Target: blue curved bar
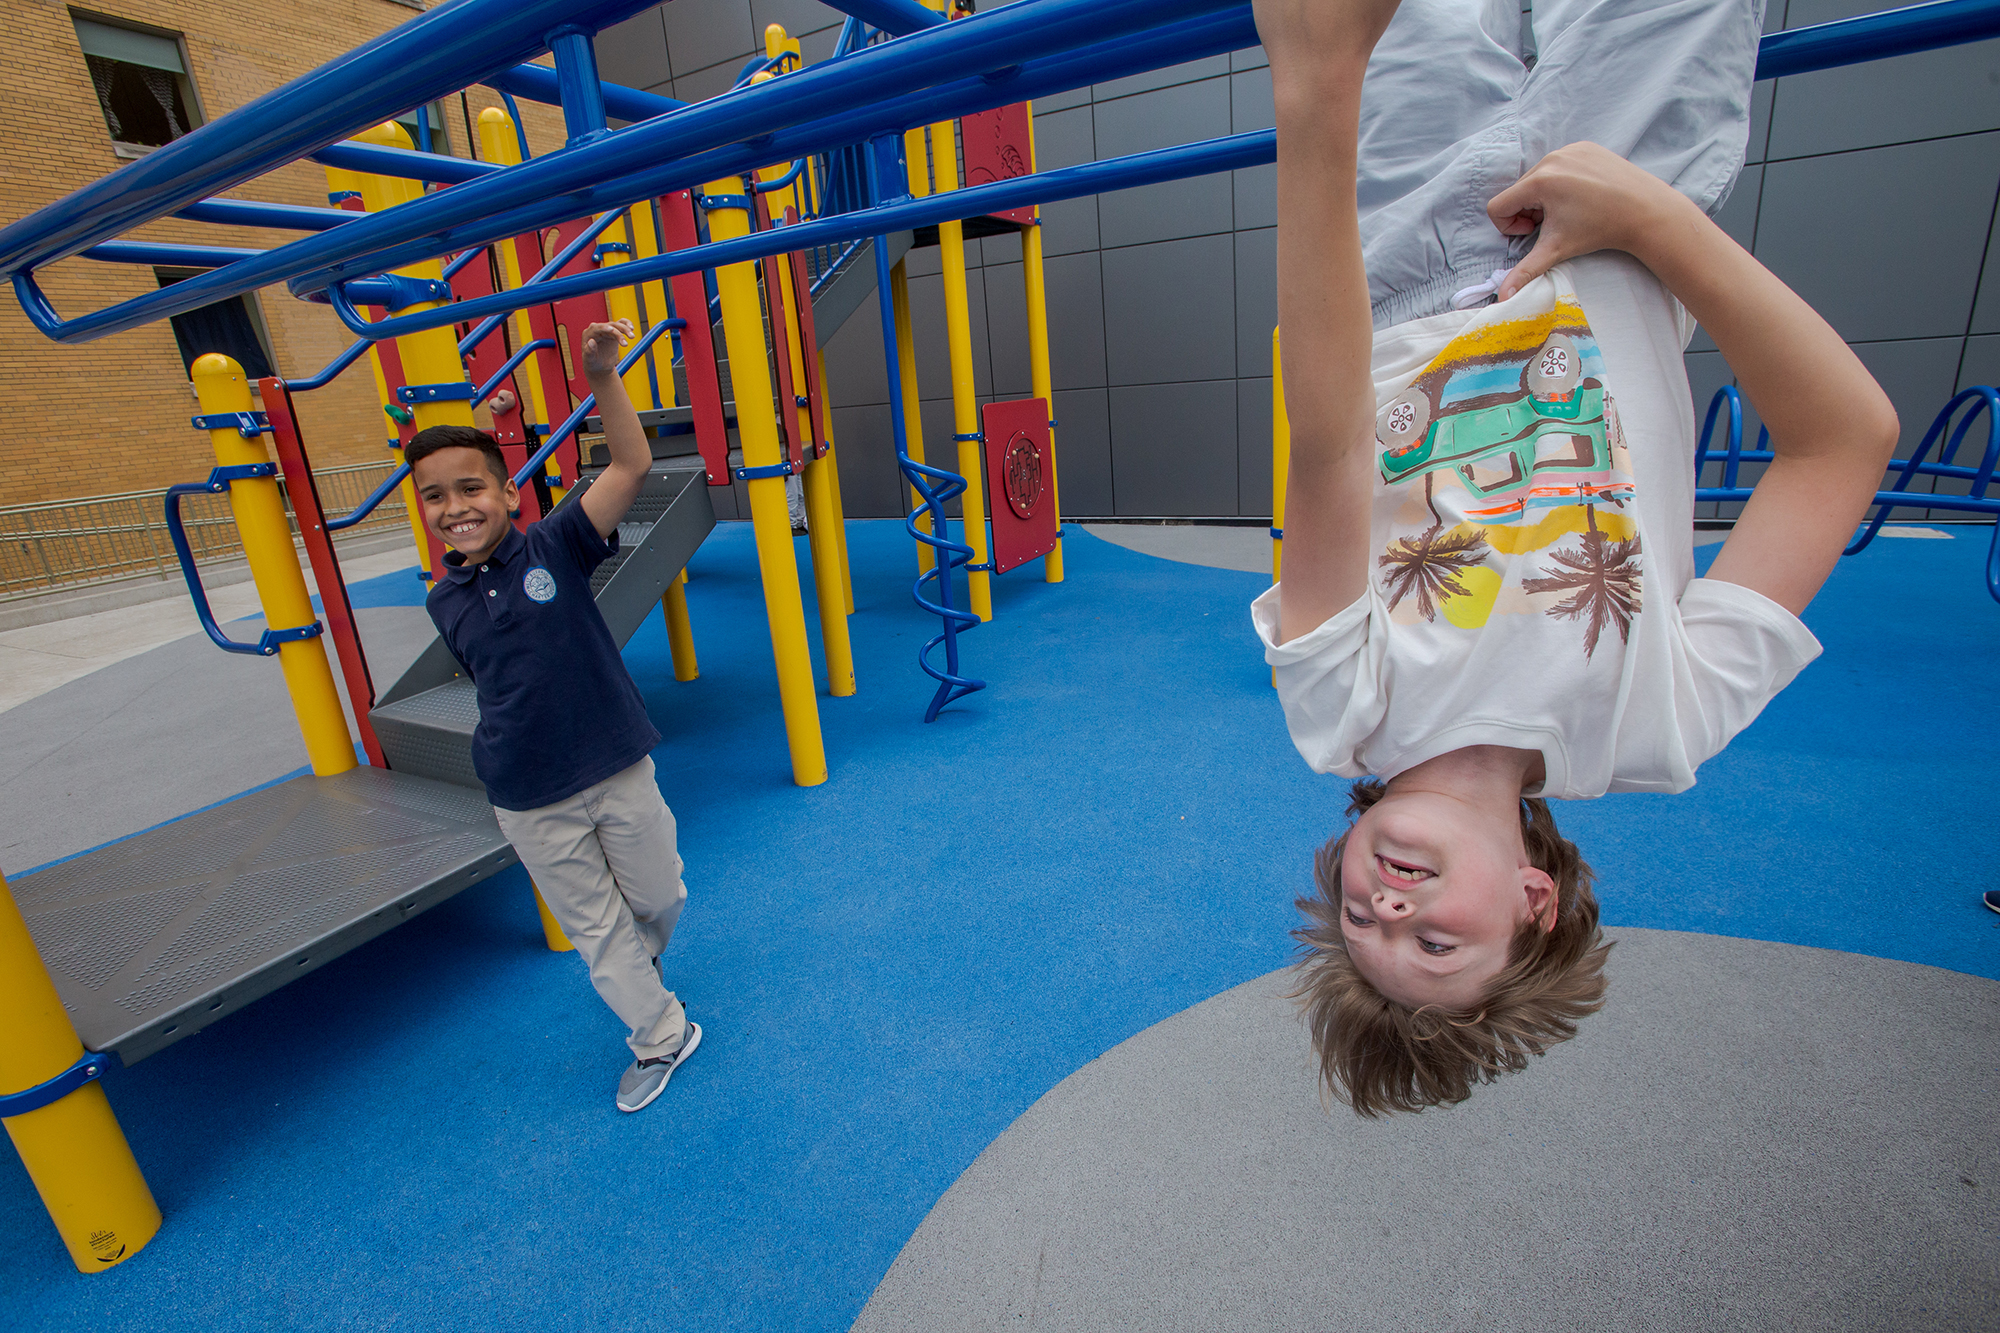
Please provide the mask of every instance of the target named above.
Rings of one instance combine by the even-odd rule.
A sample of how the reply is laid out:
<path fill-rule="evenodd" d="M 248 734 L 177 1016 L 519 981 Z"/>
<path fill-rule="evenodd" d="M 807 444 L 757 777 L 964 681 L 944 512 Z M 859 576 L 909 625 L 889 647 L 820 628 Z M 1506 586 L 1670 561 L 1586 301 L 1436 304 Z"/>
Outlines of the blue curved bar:
<path fill-rule="evenodd" d="M 1755 78 L 1761 80 L 1831 68 L 2000 36 L 2000 0 L 1935 0 L 1929 3 L 1769 34 L 1761 40 Z"/>
<path fill-rule="evenodd" d="M 753 184 L 754 193 L 770 193 L 786 187 L 799 178 L 804 171 L 808 160 L 802 157 L 795 161 L 789 170 L 781 177 L 768 181 L 758 181 Z"/>
<path fill-rule="evenodd" d="M 565 25 L 605 28 L 649 6 L 650 0 L 448 0 L 359 47 L 5 228 L 0 228 L 0 272 L 11 273 L 49 263 L 292 162 L 420 104 L 427 103 L 542 53 L 550 30 Z"/>
<path fill-rule="evenodd" d="M 234 481 L 275 476 L 277 468 L 272 462 L 214 468 L 205 482 L 180 484 L 168 488 L 164 498 L 166 523 L 201 626 L 212 641 L 227 652 L 264 656 L 276 655 L 282 643 L 318 637 L 324 628 L 317 620 L 305 626 L 282 629 L 266 628 L 255 644 L 236 641 L 225 636 L 215 620 L 180 515 L 180 500 L 188 494 L 225 493 Z"/>
<path fill-rule="evenodd" d="M 412 470 L 407 462 L 398 466 L 383 483 L 352 512 L 340 518 L 324 520 L 323 525 L 328 532 L 343 530 L 362 521 L 390 494 L 396 489 Z"/>
<path fill-rule="evenodd" d="M 555 71 L 541 65 L 523 64 L 485 79 L 485 84 L 502 92 L 547 105 L 561 105 L 559 81 Z M 612 83 L 601 82 L 602 95 L 605 111 L 610 115 L 629 122 L 643 121 L 685 108 L 689 103 Z M 523 153 L 523 161 L 528 160 L 529 154 Z"/>

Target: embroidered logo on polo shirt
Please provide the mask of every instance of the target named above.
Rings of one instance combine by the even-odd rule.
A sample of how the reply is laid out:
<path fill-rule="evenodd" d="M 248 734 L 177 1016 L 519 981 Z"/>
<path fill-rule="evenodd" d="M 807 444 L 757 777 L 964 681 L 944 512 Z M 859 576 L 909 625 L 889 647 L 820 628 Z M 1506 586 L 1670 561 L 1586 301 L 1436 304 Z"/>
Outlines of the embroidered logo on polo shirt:
<path fill-rule="evenodd" d="M 523 589 L 527 596 L 538 603 L 547 603 L 553 600 L 557 593 L 557 585 L 552 575 L 544 568 L 538 566 L 527 569 L 523 581 Z"/>

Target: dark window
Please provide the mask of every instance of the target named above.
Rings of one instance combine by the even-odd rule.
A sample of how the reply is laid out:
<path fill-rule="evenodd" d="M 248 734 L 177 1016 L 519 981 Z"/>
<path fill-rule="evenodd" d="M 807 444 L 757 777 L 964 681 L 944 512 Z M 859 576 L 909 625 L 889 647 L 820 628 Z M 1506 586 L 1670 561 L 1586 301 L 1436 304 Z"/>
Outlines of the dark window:
<path fill-rule="evenodd" d="M 196 125 L 192 95 L 178 38 L 72 15 L 75 27 L 111 138 L 116 143 L 137 147 L 159 147 L 187 134 Z"/>
<path fill-rule="evenodd" d="M 275 374 L 270 358 L 246 298 L 238 295 L 170 318 L 184 363 L 190 372 L 194 360 L 210 352 L 230 356 L 242 366 L 248 379 L 254 380 Z M 157 267 L 153 270 L 162 288 L 195 276 L 206 270 Z"/>
<path fill-rule="evenodd" d="M 421 150 L 426 148 L 425 129 L 429 134 L 428 151 L 446 155 L 451 153 L 442 117 L 433 103 L 396 117 L 396 123 L 400 125 L 409 136 L 412 146 Z"/>

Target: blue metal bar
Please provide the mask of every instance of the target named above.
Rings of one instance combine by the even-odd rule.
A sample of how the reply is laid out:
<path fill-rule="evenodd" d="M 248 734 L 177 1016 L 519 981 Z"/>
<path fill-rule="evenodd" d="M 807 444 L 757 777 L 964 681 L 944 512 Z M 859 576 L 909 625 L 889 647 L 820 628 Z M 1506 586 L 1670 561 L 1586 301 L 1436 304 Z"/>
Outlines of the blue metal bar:
<path fill-rule="evenodd" d="M 588 142 L 606 132 L 606 107 L 590 32 L 582 28 L 570 27 L 550 34 L 550 45 L 556 61 L 556 72 L 569 146 Z"/>
<path fill-rule="evenodd" d="M 606 113 L 629 122 L 638 122 L 685 108 L 689 103 L 612 83 L 600 81 L 601 93 Z M 486 84 L 499 90 L 510 99 L 514 95 L 548 105 L 562 105 L 557 73 L 545 66 L 524 64 L 487 78 Z M 510 113 L 519 125 L 518 107 L 510 105 Z M 523 162 L 531 156 L 524 150 Z"/>
<path fill-rule="evenodd" d="M 429 121 L 429 103 L 425 103 L 416 108 L 416 115 L 418 131 L 417 138 L 417 151 L 428 155 L 433 153 L 432 137 Z"/>
<path fill-rule="evenodd" d="M 342 210 L 213 198 L 200 201 L 180 210 L 175 216 L 188 220 L 226 225 L 264 227 L 302 231 L 324 231 L 355 221 L 359 214 Z"/>
<path fill-rule="evenodd" d="M 101 1076 L 111 1066 L 111 1057 L 101 1053 L 86 1051 L 70 1067 L 44 1082 L 12 1094 L 0 1094 L 0 1119 L 19 1116 L 52 1104 Z"/>
<path fill-rule="evenodd" d="M 533 155 L 529 148 L 523 119 L 519 108 L 512 93 L 502 89 L 502 96 L 508 113 L 514 124 L 521 161 L 524 163 L 532 159 Z"/>
<path fill-rule="evenodd" d="M 1275 130 L 1263 130 L 1004 180 L 970 188 L 847 213 L 637 260 L 608 269 L 551 280 L 531 293 L 518 289 L 369 324 L 338 285 L 328 290 L 336 311 L 352 331 L 379 340 L 469 319 L 504 314 L 526 305 L 558 300 L 841 241 L 858 234 L 882 234 L 1029 205 L 1264 164 L 1276 160 Z"/>
<path fill-rule="evenodd" d="M 0 230 L 0 274 L 40 267 L 285 165 L 394 116 L 412 104 L 429 102 L 540 54 L 548 32 L 565 24 L 601 30 L 651 5 L 651 0 L 447 0 L 348 53 Z"/>
<path fill-rule="evenodd" d="M 1256 41 L 1247 5 L 1226 0 L 1038 0 L 995 9 L 617 131 L 578 151 L 555 154 L 507 170 L 504 176 L 438 192 L 340 229 L 301 240 L 226 274 L 209 274 L 64 323 L 35 291 L 24 270 L 69 253 L 58 242 L 74 238 L 79 248 L 213 192 L 220 183 L 199 157 L 172 150 L 249 134 L 244 115 L 289 102 L 297 83 L 186 136 L 100 183 L 0 233 L 0 273 L 11 273 L 37 321 L 58 341 L 81 341 L 162 318 L 250 289 L 297 277 L 300 292 L 521 232 L 586 208 L 607 178 L 628 189 L 618 204 L 710 179 L 681 162 L 679 183 L 660 167 L 691 150 L 729 144 L 742 169 L 802 155 L 759 140 L 832 106 L 862 104 L 952 79 L 950 105 L 926 107 L 911 125 L 940 112 L 982 110 L 1032 93 L 1013 68 L 1044 53 L 1096 41 L 1106 67 L 1138 72 L 1116 39 L 1183 18 L 1224 10 L 1236 16 L 1245 44 Z M 151 190 L 120 191 L 117 185 L 165 157 L 182 163 L 199 178 L 154 180 Z M 455 0 L 423 18 L 490 5 L 495 0 Z M 1160 65 L 1190 57 L 1188 50 L 1153 50 Z M 831 137 L 798 145 L 804 151 L 842 141 Z M 387 249 L 407 244 L 420 253 L 405 259 Z M 94 206 L 73 221 L 69 213 L 85 200 Z M 522 10 L 535 10 L 547 0 L 523 0 Z M 965 70 L 993 69 L 991 80 Z M 398 35 L 423 25 L 414 19 Z"/>
<path fill-rule="evenodd" d="M 318 149 L 307 156 L 319 164 L 365 173 L 428 182 L 465 183 L 502 171 L 499 165 L 435 154 L 424 154 L 408 149 L 344 141 Z"/>
<path fill-rule="evenodd" d="M 786 187 L 799 178 L 806 168 L 807 160 L 803 157 L 795 161 L 790 169 L 781 177 L 767 182 L 763 181 L 754 182 L 752 187 L 755 193 L 770 193 Z"/>
<path fill-rule="evenodd" d="M 484 254 L 484 247 L 473 247 L 465 250 L 444 267 L 442 274 L 443 279 L 448 281 L 460 271 Z"/>
<path fill-rule="evenodd" d="M 595 398 L 593 394 L 588 396 L 556 430 L 552 432 L 539 449 L 512 479 L 517 486 L 525 484 L 532 475 L 543 468 L 558 446 L 588 418 L 595 406 Z M 685 320 L 674 319 L 660 322 L 651 327 L 617 364 L 615 373 L 622 378 L 639 360 L 660 336 L 672 328 L 685 328 Z"/>
<path fill-rule="evenodd" d="M 909 0 L 830 0 L 831 6 L 872 26 L 899 36 L 917 32 L 945 22 L 944 15 Z"/>
<path fill-rule="evenodd" d="M 285 381 L 287 388 L 295 393 L 311 391 L 323 387 L 337 377 L 373 345 L 372 340 L 363 338 L 358 340 L 335 358 L 318 373 L 306 379 Z"/>
<path fill-rule="evenodd" d="M 618 209 L 605 213 L 532 276 L 513 291 L 521 291 L 544 283 L 569 262 L 621 215 Z M 505 314 L 521 307 L 516 306 L 507 311 L 487 317 L 460 342 L 458 349 L 461 356 L 468 354 L 505 321 Z M 519 305 L 540 304 L 540 299 L 529 299 Z M 465 319 L 477 318 L 478 314 L 467 312 Z"/>
<path fill-rule="evenodd" d="M 282 643 L 318 637 L 324 628 L 317 620 L 305 626 L 282 629 L 266 628 L 255 644 L 232 640 L 223 634 L 214 618 L 180 515 L 180 499 L 189 494 L 226 493 L 234 481 L 275 476 L 276 464 L 265 463 L 213 468 L 206 482 L 172 485 L 165 493 L 165 519 L 201 626 L 213 642 L 226 651 L 267 657 L 276 655 Z"/>
<path fill-rule="evenodd" d="M 341 518 L 323 520 L 323 526 L 328 531 L 339 531 L 355 525 L 362 521 L 411 474 L 411 466 L 407 463 L 401 463 L 386 480 L 351 513 Z"/>
<path fill-rule="evenodd" d="M 1929 3 L 1769 34 L 1760 43 L 1755 78 L 1759 80 L 1838 67 L 2000 36 L 2000 0 L 1939 0 Z"/>
<path fill-rule="evenodd" d="M 83 251 L 81 257 L 104 262 L 218 269 L 242 259 L 262 256 L 272 252 L 231 247 L 219 247 L 153 242 L 119 241 L 105 242 Z"/>
<path fill-rule="evenodd" d="M 527 357 L 539 350 L 557 348 L 557 343 L 551 339 L 536 339 L 525 344 L 511 355 L 488 381 L 476 389 L 471 401 L 471 406 L 476 407 L 485 402 L 498 388 L 501 382 L 514 372 Z"/>

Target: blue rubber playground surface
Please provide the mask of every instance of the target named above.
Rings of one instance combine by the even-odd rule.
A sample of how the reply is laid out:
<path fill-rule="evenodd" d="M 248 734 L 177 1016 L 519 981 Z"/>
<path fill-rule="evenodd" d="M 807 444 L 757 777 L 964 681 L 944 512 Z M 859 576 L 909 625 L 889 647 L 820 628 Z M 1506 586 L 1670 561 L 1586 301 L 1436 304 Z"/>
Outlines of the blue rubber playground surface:
<path fill-rule="evenodd" d="M 931 1205 L 993 1139 L 1056 1082 L 1141 1029 L 1285 963 L 1312 849 L 1339 825 L 1346 783 L 1309 774 L 1290 746 L 1246 614 L 1263 578 L 1157 560 L 1068 529 L 1069 582 L 1049 587 L 1032 568 L 995 582 L 996 621 L 964 639 L 965 662 L 991 686 L 923 726 L 930 685 L 913 658 L 936 625 L 909 602 L 913 549 L 897 523 L 851 525 L 858 696 L 819 701 L 832 778 L 813 790 L 791 785 L 749 528 L 723 524 L 692 561 L 689 594 L 702 677 L 676 684 L 657 617 L 626 652 L 665 740 L 654 757 L 679 826 L 691 897 L 669 955 L 669 975 L 706 1033 L 702 1049 L 652 1109 L 623 1117 L 610 1102 L 625 1048 L 575 956 L 545 950 L 524 874 L 513 869 L 104 1083 L 167 1219 L 137 1259 L 87 1279 L 74 1272 L 14 1155 L 0 1153 L 0 1324 L 21 1329 L 478 1328 L 846 1329 Z M 1680 797 L 1612 796 L 1557 812 L 1597 869 L 1607 923 L 1813 945 L 2000 977 L 2000 918 L 1979 906 L 2000 825 L 1990 779 L 2000 768 L 2000 613 L 1981 583 L 1988 531 L 1960 529 L 1953 540 L 1883 540 L 1842 566 L 1807 618 L 1828 652 Z M 403 574 L 357 589 L 360 605 L 414 600 L 415 582 Z M 588 700 L 572 700 L 556 724 L 589 725 Z"/>

